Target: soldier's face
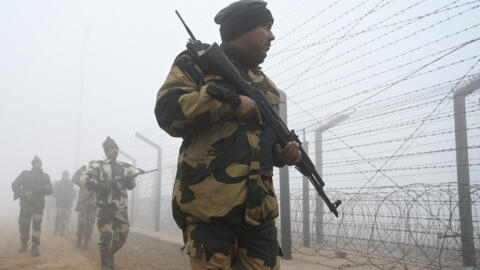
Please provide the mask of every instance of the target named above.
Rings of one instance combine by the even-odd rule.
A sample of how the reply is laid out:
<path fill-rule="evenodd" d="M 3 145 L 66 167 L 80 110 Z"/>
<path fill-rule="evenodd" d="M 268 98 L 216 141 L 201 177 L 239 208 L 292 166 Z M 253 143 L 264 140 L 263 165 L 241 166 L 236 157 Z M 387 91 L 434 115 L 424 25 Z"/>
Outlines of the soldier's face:
<path fill-rule="evenodd" d="M 42 163 L 38 161 L 37 162 L 33 162 L 32 165 L 33 168 L 36 169 L 41 169 L 42 167 Z"/>
<path fill-rule="evenodd" d="M 117 156 L 118 158 L 118 153 L 119 149 L 117 148 L 109 148 L 106 153 L 107 157 L 111 160 L 116 160 Z"/>
<path fill-rule="evenodd" d="M 238 46 L 242 50 L 252 54 L 257 57 L 263 60 L 267 55 L 267 53 L 270 48 L 271 43 L 275 38 L 275 37 L 272 31 L 272 22 L 268 22 L 263 25 L 259 26 L 248 32 L 243 34 L 233 41 L 233 44 Z"/>

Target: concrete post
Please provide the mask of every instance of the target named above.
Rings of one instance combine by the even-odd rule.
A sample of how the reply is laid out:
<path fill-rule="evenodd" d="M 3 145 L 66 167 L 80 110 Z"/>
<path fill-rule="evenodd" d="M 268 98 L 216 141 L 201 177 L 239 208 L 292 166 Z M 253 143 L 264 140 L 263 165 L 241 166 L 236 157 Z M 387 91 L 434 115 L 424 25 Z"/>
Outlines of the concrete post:
<path fill-rule="evenodd" d="M 316 237 L 315 239 L 317 244 L 323 243 L 324 238 L 323 227 L 324 207 L 324 203 L 320 196 L 316 196 L 315 205 L 315 233 Z M 315 162 L 316 168 L 318 172 L 321 177 L 323 176 L 323 165 L 322 167 L 323 162 L 322 141 L 322 134 L 323 130 L 317 129 L 315 132 Z"/>
<path fill-rule="evenodd" d="M 291 231 L 290 203 L 289 178 L 289 169 L 287 165 L 280 169 L 280 206 L 281 228 L 281 245 L 283 253 L 283 259 L 292 260 Z M 280 91 L 280 109 L 279 114 L 283 121 L 287 124 L 287 101 L 286 94 L 282 91 Z"/>
<path fill-rule="evenodd" d="M 153 213 L 154 219 L 154 231 L 158 233 L 160 225 L 161 193 L 161 173 L 162 169 L 161 165 L 162 159 L 162 148 L 156 143 L 137 132 L 135 136 L 157 150 L 157 163 L 158 168 L 156 181 L 154 183 L 154 189 L 153 193 L 154 199 Z"/>
<path fill-rule="evenodd" d="M 302 213 L 303 219 L 303 245 L 306 247 L 310 247 L 310 215 L 309 194 L 309 185 L 310 185 L 309 181 L 307 177 L 303 176 L 303 205 L 302 210 L 303 208 L 303 215 Z M 305 138 L 305 131 L 304 129 L 303 147 L 306 153 L 308 153 L 308 143 Z"/>
<path fill-rule="evenodd" d="M 130 207 L 129 216 L 129 221 L 130 225 L 134 226 L 134 218 L 135 206 L 134 201 L 135 203 L 135 190 L 137 189 L 132 189 L 131 192 L 130 204 L 129 209 Z M 119 154 L 123 156 L 129 160 L 132 164 L 135 168 L 136 166 L 136 159 L 134 158 L 126 152 L 120 149 L 119 150 Z"/>
<path fill-rule="evenodd" d="M 319 127 L 315 132 L 315 165 L 318 172 L 321 177 L 323 176 L 323 141 L 322 137 L 324 132 L 339 123 L 348 119 L 351 113 L 346 114 L 342 114 L 335 117 Z M 316 196 L 315 213 L 316 218 L 315 225 L 316 243 L 319 244 L 323 243 L 324 239 L 324 225 L 323 221 L 324 217 L 324 203 L 320 196 Z"/>
<path fill-rule="evenodd" d="M 456 151 L 457 173 L 458 192 L 459 200 L 458 204 L 459 210 L 461 232 L 462 252 L 463 265 L 469 267 L 476 266 L 475 250 L 474 241 L 472 215 L 472 205 L 470 189 L 469 161 L 468 152 L 468 147 L 466 115 L 465 100 L 467 95 L 480 88 L 480 76 L 476 76 L 462 87 L 456 90 L 454 94 L 454 113 L 455 135 Z"/>

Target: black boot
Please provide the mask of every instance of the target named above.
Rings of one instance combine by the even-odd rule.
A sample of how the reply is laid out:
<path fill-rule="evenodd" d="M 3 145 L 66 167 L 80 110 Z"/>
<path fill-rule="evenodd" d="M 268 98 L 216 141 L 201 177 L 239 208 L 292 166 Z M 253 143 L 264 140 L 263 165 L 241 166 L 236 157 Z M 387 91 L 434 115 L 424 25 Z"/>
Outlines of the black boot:
<path fill-rule="evenodd" d="M 32 245 L 31 251 L 31 255 L 32 257 L 36 257 L 40 255 L 38 251 L 38 249 L 36 245 Z"/>
<path fill-rule="evenodd" d="M 27 249 L 27 243 L 22 243 L 20 248 L 19 251 L 21 253 L 25 252 Z"/>
<path fill-rule="evenodd" d="M 109 261 L 110 254 L 109 250 L 100 250 L 101 262 L 101 270 L 110 270 Z"/>

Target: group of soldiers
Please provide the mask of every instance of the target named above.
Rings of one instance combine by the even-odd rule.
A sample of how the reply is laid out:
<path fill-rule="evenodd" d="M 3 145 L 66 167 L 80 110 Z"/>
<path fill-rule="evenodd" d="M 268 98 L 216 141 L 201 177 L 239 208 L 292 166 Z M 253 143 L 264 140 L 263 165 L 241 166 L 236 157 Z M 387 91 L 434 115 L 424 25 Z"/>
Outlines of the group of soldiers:
<path fill-rule="evenodd" d="M 62 179 L 58 181 L 52 186 L 49 175 L 43 172 L 41 159 L 35 156 L 31 163 L 33 169 L 22 171 L 12 184 L 12 189 L 14 193 L 14 199 L 20 199 L 19 227 L 21 244 L 19 252 L 27 252 L 31 229 L 31 256 L 35 257 L 39 255 L 38 247 L 40 243 L 41 227 L 42 219 L 45 206 L 45 196 L 54 195 L 56 206 L 56 213 L 54 235 L 64 236 L 71 213 L 71 209 L 76 196 L 74 184 L 79 186 L 77 205 L 75 209 L 78 213 L 76 248 L 88 249 L 88 244 L 92 234 L 94 224 L 96 219 L 99 233 L 98 247 L 100 251 L 102 270 L 113 269 L 115 265 L 114 255 L 123 245 L 127 238 L 129 227 L 127 206 L 128 202 L 127 190 L 135 188 L 135 168 L 128 164 L 117 160 L 119 148 L 113 139 L 108 138 L 102 143 L 107 160 L 91 161 L 88 167 L 84 165 L 78 169 L 70 181 L 68 171 L 63 172 Z"/>
<path fill-rule="evenodd" d="M 272 32 L 273 16 L 263 0 L 239 0 L 219 11 L 213 20 L 219 25 L 222 44 L 217 47 L 199 43 L 190 44 L 187 49 L 177 56 L 163 85 L 158 92 L 154 110 L 159 127 L 173 137 L 179 137 L 184 141 L 180 148 L 172 202 L 173 217 L 183 234 L 185 254 L 189 254 L 191 269 L 280 269 L 281 250 L 277 238 L 275 219 L 279 214 L 279 207 L 273 183 L 273 166 L 279 167 L 297 165 L 302 161 L 302 153 L 297 142 L 293 138 L 291 142 L 265 141 L 265 134 L 269 131 L 262 119 L 262 109 L 269 102 L 268 107 L 278 111 L 280 96 L 278 88 L 263 72 L 260 66 L 263 62 L 275 37 Z M 127 189 L 135 188 L 134 167 L 116 160 L 119 147 L 109 137 L 103 144 L 107 159 L 93 162 L 75 173 L 74 180 L 81 188 L 79 197 L 86 198 L 85 203 L 79 203 L 79 228 L 84 228 L 78 239 L 77 246 L 87 243 L 91 232 L 87 227 L 94 221 L 92 206 L 94 199 L 98 230 L 100 234 L 98 245 L 100 252 L 102 270 L 111 269 L 115 266 L 113 256 L 125 242 L 129 228 L 127 209 Z M 21 198 L 20 228 L 22 245 L 21 252 L 26 249 L 29 226 L 32 219 L 32 255 L 38 255 L 40 228 L 45 195 L 52 193 L 49 177 L 41 171 L 41 164 L 37 158 L 33 163 L 33 169 L 22 173 L 12 186 Z M 239 90 L 237 83 L 221 71 L 232 65 L 244 82 L 265 96 L 264 104 L 259 104 L 249 95 Z M 217 62 L 210 58 L 217 57 L 223 66 L 214 66 Z M 30 204 L 35 199 L 38 203 Z"/>

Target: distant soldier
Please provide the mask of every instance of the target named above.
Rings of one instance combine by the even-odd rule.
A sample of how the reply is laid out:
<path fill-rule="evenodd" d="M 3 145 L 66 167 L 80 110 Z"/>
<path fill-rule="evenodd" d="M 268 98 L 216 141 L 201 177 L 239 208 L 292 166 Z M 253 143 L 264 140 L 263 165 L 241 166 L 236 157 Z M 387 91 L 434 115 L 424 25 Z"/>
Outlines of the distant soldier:
<path fill-rule="evenodd" d="M 42 217 L 45 205 L 45 195 L 48 195 L 52 193 L 52 188 L 49 175 L 43 172 L 41 159 L 35 156 L 31 163 L 33 168 L 29 171 L 26 170 L 21 172 L 21 173 L 12 184 L 12 189 L 14 193 L 14 199 L 20 198 L 20 205 L 19 226 L 21 245 L 19 252 L 26 252 L 29 237 L 30 225 L 32 228 L 32 242 L 31 255 L 34 257 L 39 256 L 38 247 L 40 243 L 41 227 Z"/>
<path fill-rule="evenodd" d="M 56 209 L 55 226 L 54 235 L 60 234 L 60 236 L 65 236 L 65 230 L 67 225 L 67 221 L 69 217 L 73 203 L 75 194 L 74 186 L 69 177 L 69 171 L 64 171 L 62 175 L 62 179 L 56 182 L 53 187 L 53 194 L 55 198 L 56 205 Z"/>
<path fill-rule="evenodd" d="M 82 173 L 86 172 L 87 168 L 85 165 L 78 169 L 75 173 L 72 179 L 73 183 L 79 186 L 77 205 L 75 210 L 78 212 L 77 225 L 77 241 L 76 246 L 77 248 L 88 249 L 88 244 L 92 234 L 96 216 L 95 193 L 89 193 L 87 189 L 80 183 L 80 177 Z"/>
<path fill-rule="evenodd" d="M 103 142 L 103 146 L 107 159 L 103 161 L 97 161 L 93 162 L 87 172 L 81 176 L 80 181 L 89 191 L 95 191 L 96 196 L 97 214 L 97 227 L 100 233 L 100 237 L 98 243 L 101 259 L 101 269 L 105 270 L 114 268 L 114 254 L 125 244 L 129 229 L 128 213 L 127 208 L 128 202 L 127 189 L 130 190 L 135 187 L 135 179 L 133 178 L 134 168 L 129 164 L 117 161 L 117 158 L 119 149 L 116 143 L 109 137 Z"/>

